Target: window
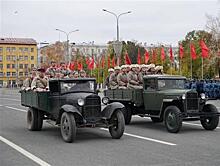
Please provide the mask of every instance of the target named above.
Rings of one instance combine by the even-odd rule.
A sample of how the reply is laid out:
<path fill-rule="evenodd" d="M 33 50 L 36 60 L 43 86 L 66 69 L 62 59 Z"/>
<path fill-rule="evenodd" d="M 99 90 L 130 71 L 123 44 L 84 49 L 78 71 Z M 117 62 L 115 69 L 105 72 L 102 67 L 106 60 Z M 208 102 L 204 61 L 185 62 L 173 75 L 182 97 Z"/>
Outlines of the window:
<path fill-rule="evenodd" d="M 7 64 L 7 69 L 10 69 L 10 64 Z"/>
<path fill-rule="evenodd" d="M 23 52 L 23 48 L 21 46 L 19 49 L 20 52 Z"/>
<path fill-rule="evenodd" d="M 3 55 L 0 55 L 0 62 L 4 61 L 3 60 Z"/>
<path fill-rule="evenodd" d="M 28 60 L 28 56 L 24 56 L 24 60 Z"/>
<path fill-rule="evenodd" d="M 7 71 L 6 76 L 10 76 L 11 74 L 12 73 L 8 72 Z"/>
<path fill-rule="evenodd" d="M 12 51 L 16 51 L 16 48 L 14 47 L 11 48 Z"/>
<path fill-rule="evenodd" d="M 6 58 L 7 61 L 10 61 L 11 57 L 10 55 L 7 55 Z"/>
<path fill-rule="evenodd" d="M 145 83 L 145 90 L 152 90 L 150 91 L 155 90 L 156 90 L 156 80 L 154 79 L 147 79 Z"/>
<path fill-rule="evenodd" d="M 26 46 L 24 49 L 25 52 L 28 52 L 28 48 Z"/>
<path fill-rule="evenodd" d="M 0 69 L 3 69 L 3 64 L 0 64 Z"/>
<path fill-rule="evenodd" d="M 23 64 L 19 64 L 19 68 L 22 69 L 23 69 Z"/>
<path fill-rule="evenodd" d="M 28 64 L 25 64 L 24 67 L 26 69 L 28 69 Z"/>
<path fill-rule="evenodd" d="M 6 49 L 7 52 L 10 52 L 11 50 L 10 46 L 9 48 L 8 46 Z"/>
<path fill-rule="evenodd" d="M 19 76 L 23 76 L 23 72 L 19 72 Z"/>
<path fill-rule="evenodd" d="M 16 76 L 16 72 L 12 72 L 12 76 Z"/>
<path fill-rule="evenodd" d="M 0 48 L 0 52 L 3 52 L 3 48 L 1 46 Z"/>
<path fill-rule="evenodd" d="M 31 56 L 31 60 L 34 60 L 34 56 Z"/>
<path fill-rule="evenodd" d="M 31 48 L 31 52 L 34 52 L 34 48 Z"/>
<path fill-rule="evenodd" d="M 3 77 L 3 72 L 0 72 L 0 77 Z"/>
<path fill-rule="evenodd" d="M 35 68 L 34 67 L 34 64 L 31 64 L 31 69 Z"/>
<path fill-rule="evenodd" d="M 12 69 L 15 69 L 15 64 L 12 64 Z"/>
<path fill-rule="evenodd" d="M 14 54 L 12 57 L 12 60 L 16 60 L 16 56 Z"/>
<path fill-rule="evenodd" d="M 25 72 L 25 76 L 28 76 L 28 72 Z"/>
<path fill-rule="evenodd" d="M 19 57 L 19 60 L 25 60 L 22 58 L 24 58 L 21 54 Z"/>

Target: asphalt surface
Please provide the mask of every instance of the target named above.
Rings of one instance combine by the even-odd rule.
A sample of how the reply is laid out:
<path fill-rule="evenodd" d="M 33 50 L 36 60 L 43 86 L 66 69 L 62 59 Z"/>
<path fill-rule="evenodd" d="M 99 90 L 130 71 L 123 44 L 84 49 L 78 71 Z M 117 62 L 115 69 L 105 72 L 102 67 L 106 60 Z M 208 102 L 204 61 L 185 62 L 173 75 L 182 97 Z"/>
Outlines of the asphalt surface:
<path fill-rule="evenodd" d="M 98 128 L 86 128 L 77 130 L 77 140 L 73 143 L 64 143 L 61 137 L 59 128 L 44 122 L 42 131 L 38 131 L 32 132 L 27 130 L 26 125 L 26 108 L 20 105 L 20 95 L 16 90 L 0 89 L 0 166 L 29 166 L 42 165 L 65 166 L 88 166 L 107 165 L 146 166 L 157 166 L 161 165 L 170 166 L 184 165 L 189 166 L 220 166 L 220 125 L 215 131 L 207 131 L 203 129 L 198 121 L 184 123 L 181 131 L 177 134 L 172 134 L 167 132 L 163 123 L 154 124 L 147 118 L 133 117 L 130 125 L 126 126 L 125 134 L 120 140 L 113 140 L 108 131 Z M 217 106 L 220 112 L 220 100 L 209 101 Z"/>

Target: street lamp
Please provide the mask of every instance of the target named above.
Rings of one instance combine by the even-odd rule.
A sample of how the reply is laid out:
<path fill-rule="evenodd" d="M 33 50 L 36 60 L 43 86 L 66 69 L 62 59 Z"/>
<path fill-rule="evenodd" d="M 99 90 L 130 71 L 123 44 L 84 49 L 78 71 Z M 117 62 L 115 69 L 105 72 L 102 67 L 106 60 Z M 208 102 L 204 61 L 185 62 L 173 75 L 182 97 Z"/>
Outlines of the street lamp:
<path fill-rule="evenodd" d="M 118 15 L 115 13 L 105 9 L 103 9 L 103 11 L 111 14 L 115 16 L 116 17 L 116 21 L 117 25 L 116 23 L 117 28 L 116 26 L 117 34 L 117 40 L 113 43 L 113 47 L 117 57 L 117 64 L 119 67 L 119 57 L 121 53 L 122 49 L 122 42 L 119 41 L 119 20 L 120 16 L 131 13 L 131 11 L 121 13 Z"/>
<path fill-rule="evenodd" d="M 62 31 L 64 30 L 56 29 L 57 31 L 62 32 L 65 34 L 66 34 L 67 40 L 67 42 L 66 53 L 67 51 L 65 61 L 68 62 L 70 61 L 69 50 L 69 36 L 71 33 L 79 31 L 78 29 L 68 32 Z"/>

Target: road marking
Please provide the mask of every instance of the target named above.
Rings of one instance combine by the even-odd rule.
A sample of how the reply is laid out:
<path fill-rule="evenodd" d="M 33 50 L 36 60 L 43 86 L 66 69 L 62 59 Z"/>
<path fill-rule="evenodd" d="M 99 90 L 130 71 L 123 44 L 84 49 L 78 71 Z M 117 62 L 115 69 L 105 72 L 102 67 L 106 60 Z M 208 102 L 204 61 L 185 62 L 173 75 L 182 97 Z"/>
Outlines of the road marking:
<path fill-rule="evenodd" d="M 182 122 L 185 124 L 189 125 L 202 127 L 202 125 L 200 124 L 191 123 L 187 122 Z M 220 129 L 220 127 L 215 127 L 218 129 Z"/>
<path fill-rule="evenodd" d="M 1 108 L 3 105 L 0 105 Z"/>
<path fill-rule="evenodd" d="M 20 101 L 20 100 L 8 98 L 0 98 L 1 99 L 9 100 L 16 101 Z"/>
<path fill-rule="evenodd" d="M 42 166 L 51 166 L 51 165 L 39 158 L 29 152 L 17 145 L 12 142 L 1 136 L 0 135 L 0 140 L 8 145 L 22 154 L 33 161 Z"/>
<path fill-rule="evenodd" d="M 8 106 L 4 106 L 7 108 L 19 111 L 24 112 L 28 112 L 26 110 L 13 107 Z"/>
<path fill-rule="evenodd" d="M 137 138 L 149 141 L 158 143 L 172 146 L 178 145 L 173 143 L 172 143 L 159 140 L 151 138 L 141 136 L 128 133 L 125 133 L 123 134 L 128 136 Z M 108 129 L 104 128 L 99 128 L 102 130 L 108 131 Z"/>

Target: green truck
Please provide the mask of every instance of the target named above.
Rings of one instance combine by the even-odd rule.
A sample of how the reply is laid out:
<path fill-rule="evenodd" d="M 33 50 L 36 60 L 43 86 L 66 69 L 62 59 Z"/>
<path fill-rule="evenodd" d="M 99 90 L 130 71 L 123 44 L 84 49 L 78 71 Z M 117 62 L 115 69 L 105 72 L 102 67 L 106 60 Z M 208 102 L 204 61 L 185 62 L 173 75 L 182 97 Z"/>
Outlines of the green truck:
<path fill-rule="evenodd" d="M 177 133 L 181 129 L 183 120 L 200 120 L 202 125 L 204 129 L 209 130 L 214 130 L 218 126 L 219 120 L 219 113 L 217 109 L 214 105 L 210 104 L 206 104 L 207 99 L 204 93 L 200 94 L 193 90 L 185 89 L 185 84 L 186 78 L 182 76 L 162 75 L 148 75 L 143 77 L 143 89 L 125 89 L 105 90 L 103 100 L 102 98 L 103 103 L 107 104 L 113 102 L 119 102 L 123 104 L 126 108 L 124 113 L 125 123 L 129 124 L 133 115 L 138 115 L 142 117 L 150 117 L 153 122 L 164 122 L 166 127 L 169 132 L 173 133 Z"/>

